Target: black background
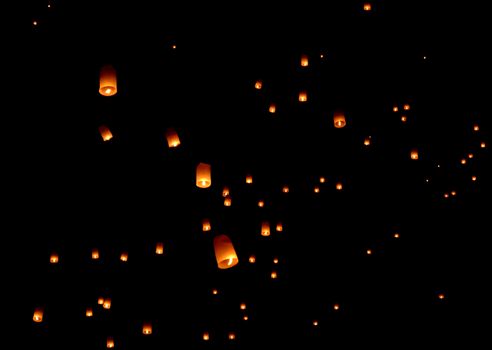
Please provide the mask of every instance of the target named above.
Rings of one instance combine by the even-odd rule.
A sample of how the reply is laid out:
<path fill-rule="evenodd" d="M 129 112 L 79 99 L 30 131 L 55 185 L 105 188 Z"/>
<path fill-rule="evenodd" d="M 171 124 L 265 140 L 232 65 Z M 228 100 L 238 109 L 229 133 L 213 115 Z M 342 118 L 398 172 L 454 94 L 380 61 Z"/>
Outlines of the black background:
<path fill-rule="evenodd" d="M 15 229 L 27 238 L 22 254 L 27 270 L 28 295 L 22 309 L 23 327 L 37 348 L 56 349 L 71 347 L 103 349 L 107 335 L 114 337 L 118 349 L 205 348 L 281 348 L 292 344 L 308 348 L 350 348 L 357 345 L 393 348 L 430 343 L 440 349 L 455 343 L 487 345 L 485 322 L 480 320 L 489 303 L 486 285 L 489 256 L 485 243 L 489 230 L 490 162 L 489 149 L 480 149 L 480 141 L 490 145 L 490 75 L 486 12 L 479 2 L 427 4 L 413 1 L 374 1 L 372 12 L 362 12 L 362 1 L 336 1 L 325 4 L 298 3 L 268 7 L 249 3 L 224 5 L 105 1 L 91 3 L 34 1 L 24 24 L 29 29 L 23 79 L 29 88 L 17 113 L 23 136 L 17 161 L 25 179 L 17 194 L 16 208 L 23 214 Z M 230 270 L 217 269 L 212 242 L 215 235 L 225 233 L 232 239 L 240 262 Z M 111 63 L 118 73 L 118 94 L 110 98 L 98 94 L 99 69 Z M 195 167 L 200 161 L 212 164 L 212 187 L 201 190 L 194 185 Z M 169 126 L 178 130 L 181 147 L 169 150 L 163 133 Z M 335 110 L 344 109 L 348 126 L 336 130 L 331 119 Z M 110 128 L 115 138 L 104 143 L 97 130 L 102 123 Z M 221 193 L 224 185 L 230 186 L 233 206 L 224 208 Z M 37 305 L 45 308 L 43 324 L 32 323 L 32 312 Z M 112 297 L 112 308 L 106 311 L 96 304 L 98 296 Z M 271 221 L 272 236 L 260 237 L 261 221 Z M 153 322 L 154 335 L 141 335 L 143 321 Z M 211 218 L 212 232 L 201 232 L 201 219 Z M 309 102 L 300 105 L 296 94 L 307 89 Z M 165 254 L 157 257 L 154 252 L 156 242 L 164 242 Z M 400 122 L 404 103 L 410 103 L 407 123 Z M 59 265 L 48 264 L 53 250 L 60 255 Z M 309 67 L 300 68 L 300 55 L 309 55 Z M 93 306 L 95 316 L 88 320 L 84 315 L 86 306 Z M 100 261 L 89 259 L 94 246 L 100 250 Z M 419 148 L 419 161 L 410 160 L 409 151 Z M 128 263 L 119 261 L 121 251 L 129 251 Z M 277 221 L 284 223 L 284 232 L 272 231 Z M 271 101 L 278 106 L 274 116 L 267 111 Z M 252 186 L 244 183 L 248 172 L 255 178 Z M 475 155 L 465 166 L 459 162 L 470 153 Z M 335 182 L 343 181 L 344 191 L 335 191 Z M 363 146 L 364 137 L 371 135 L 372 146 Z M 253 88 L 258 78 L 264 83 L 261 91 Z M 200 338 L 204 331 L 211 333 L 209 343 Z M 280 274 L 276 281 L 269 278 L 273 268 Z M 229 331 L 236 332 L 236 341 L 226 339 Z M 247 263 L 250 254 L 256 254 L 256 264 Z M 256 206 L 259 199 L 267 201 L 264 209 Z M 280 190 L 286 183 L 291 189 L 287 195 Z M 246 312 L 239 310 L 240 302 L 248 303 Z M 443 198 L 454 190 L 458 195 Z M 481 131 L 472 132 L 476 122 Z"/>

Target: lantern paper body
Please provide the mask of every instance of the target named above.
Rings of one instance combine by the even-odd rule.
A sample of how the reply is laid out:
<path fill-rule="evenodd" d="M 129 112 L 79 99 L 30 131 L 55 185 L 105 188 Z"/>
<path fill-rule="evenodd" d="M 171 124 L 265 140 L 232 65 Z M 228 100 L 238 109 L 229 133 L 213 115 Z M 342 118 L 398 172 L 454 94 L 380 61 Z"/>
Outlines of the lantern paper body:
<path fill-rule="evenodd" d="M 86 317 L 92 317 L 93 315 L 93 311 L 91 307 L 88 307 L 86 310 Z"/>
<path fill-rule="evenodd" d="M 204 332 L 202 338 L 204 341 L 208 341 L 210 338 L 209 334 L 208 332 Z"/>
<path fill-rule="evenodd" d="M 306 55 L 302 55 L 301 58 L 301 62 L 300 60 L 301 67 L 307 67 L 309 63 L 308 58 L 308 56 Z"/>
<path fill-rule="evenodd" d="M 363 6 L 364 11 L 371 11 L 372 7 L 370 3 L 365 3 Z"/>
<path fill-rule="evenodd" d="M 256 261 L 256 257 L 253 255 L 251 255 L 248 260 L 250 263 L 255 263 Z"/>
<path fill-rule="evenodd" d="M 112 337 L 108 337 L 107 340 L 106 345 L 107 343 L 107 348 L 114 348 L 114 341 Z"/>
<path fill-rule="evenodd" d="M 101 68 L 100 75 L 100 84 L 99 93 L 104 96 L 114 96 L 117 92 L 117 87 L 116 72 L 111 65 L 106 65 Z"/>
<path fill-rule="evenodd" d="M 173 128 L 170 128 L 166 130 L 166 136 L 167 142 L 169 147 L 172 148 L 176 147 L 180 145 L 180 140 L 177 133 L 176 132 Z"/>
<path fill-rule="evenodd" d="M 209 219 L 203 219 L 202 224 L 202 229 L 205 233 L 205 231 L 209 231 L 211 230 L 211 226 L 210 221 Z"/>
<path fill-rule="evenodd" d="M 203 163 L 199 163 L 196 170 L 196 186 L 200 188 L 207 188 L 211 186 L 211 167 L 209 164 Z"/>
<path fill-rule="evenodd" d="M 156 245 L 156 251 L 155 249 L 156 254 L 161 255 L 164 253 L 164 244 L 162 242 L 158 242 Z"/>
<path fill-rule="evenodd" d="M 307 102 L 307 93 L 306 91 L 302 91 L 301 93 L 300 91 L 298 98 L 299 102 Z"/>
<path fill-rule="evenodd" d="M 340 182 L 339 181 L 336 185 L 336 189 L 338 190 L 342 190 L 343 188 L 343 184 Z"/>
<path fill-rule="evenodd" d="M 278 232 L 282 232 L 283 230 L 283 226 L 281 222 L 280 222 L 278 223 L 277 223 L 276 227 L 276 231 Z"/>
<path fill-rule="evenodd" d="M 225 186 L 224 187 L 222 192 L 222 196 L 225 197 L 229 195 L 230 193 L 229 187 Z"/>
<path fill-rule="evenodd" d="M 42 322 L 43 318 L 43 309 L 41 308 L 36 308 L 33 315 L 33 321 L 38 323 Z"/>
<path fill-rule="evenodd" d="M 92 250 L 91 256 L 93 260 L 95 260 L 99 259 L 99 253 L 98 249 L 95 248 L 93 249 Z"/>
<path fill-rule="evenodd" d="M 229 340 L 233 340 L 237 337 L 236 336 L 234 332 L 230 332 L 228 336 Z"/>
<path fill-rule="evenodd" d="M 251 184 L 253 183 L 253 179 L 252 175 L 247 175 L 246 178 L 246 182 L 247 184 Z"/>
<path fill-rule="evenodd" d="M 288 186 L 284 186 L 282 189 L 282 192 L 285 193 L 289 193 L 289 187 Z"/>
<path fill-rule="evenodd" d="M 111 132 L 107 126 L 103 125 L 102 125 L 98 128 L 99 130 L 99 132 L 103 140 L 104 141 L 108 141 L 112 139 L 113 137 L 112 133 Z"/>
<path fill-rule="evenodd" d="M 418 154 L 418 150 L 417 149 L 413 149 L 411 152 L 410 156 L 412 160 L 418 160 L 419 156 Z"/>
<path fill-rule="evenodd" d="M 216 259 L 219 269 L 226 269 L 234 266 L 238 263 L 238 259 L 235 251 L 231 241 L 228 236 L 224 235 L 219 235 L 214 238 L 214 247 L 215 251 Z"/>
<path fill-rule="evenodd" d="M 336 111 L 334 115 L 334 124 L 335 128 L 343 128 L 346 124 L 346 120 L 343 112 L 339 111 Z"/>
<path fill-rule="evenodd" d="M 269 222 L 265 221 L 263 223 L 262 221 L 261 231 L 261 235 L 264 236 L 269 236 L 270 234 L 270 226 Z"/>
<path fill-rule="evenodd" d="M 50 257 L 50 263 L 55 264 L 59 262 L 59 258 L 57 253 L 52 253 Z"/>
<path fill-rule="evenodd" d="M 232 204 L 232 199 L 229 195 L 225 197 L 224 202 L 224 206 L 230 207 Z"/>
<path fill-rule="evenodd" d="M 126 262 L 128 261 L 128 254 L 127 252 L 123 252 L 122 254 L 121 252 L 120 259 L 121 261 Z"/>
<path fill-rule="evenodd" d="M 99 297 L 97 302 L 99 306 L 100 305 L 103 305 L 104 302 L 104 298 L 103 297 Z"/>
<path fill-rule="evenodd" d="M 103 303 L 103 305 L 102 305 L 104 309 L 110 309 L 111 307 L 111 300 L 110 298 L 106 298 Z"/>
<path fill-rule="evenodd" d="M 371 142 L 370 138 L 368 136 L 366 139 L 365 137 L 364 144 L 365 146 L 369 146 Z"/>
<path fill-rule="evenodd" d="M 269 113 L 273 113 L 272 114 L 276 112 L 276 105 L 272 103 L 271 105 L 270 103 L 269 109 Z"/>
<path fill-rule="evenodd" d="M 150 323 L 146 323 L 143 325 L 142 332 L 144 335 L 148 335 L 152 334 L 152 325 Z"/>
<path fill-rule="evenodd" d="M 259 80 L 255 82 L 255 89 L 256 89 L 260 90 L 262 87 L 262 82 L 263 81 Z"/>

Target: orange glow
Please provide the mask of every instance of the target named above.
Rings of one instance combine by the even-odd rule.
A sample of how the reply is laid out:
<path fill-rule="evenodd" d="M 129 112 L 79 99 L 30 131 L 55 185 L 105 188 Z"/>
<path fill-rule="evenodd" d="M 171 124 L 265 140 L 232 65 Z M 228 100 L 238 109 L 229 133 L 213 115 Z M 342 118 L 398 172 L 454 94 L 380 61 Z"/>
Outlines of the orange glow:
<path fill-rule="evenodd" d="M 100 75 L 100 82 L 99 93 L 104 96 L 114 96 L 117 92 L 117 83 L 116 72 L 111 65 L 106 65 L 101 68 Z"/>
<path fill-rule="evenodd" d="M 228 236 L 223 234 L 215 237 L 214 240 L 214 247 L 217 264 L 219 269 L 227 269 L 232 267 L 238 264 L 238 258 L 233 245 L 231 241 Z"/>
<path fill-rule="evenodd" d="M 268 221 L 263 221 L 261 227 L 261 235 L 264 236 L 270 236 L 270 225 Z"/>
<path fill-rule="evenodd" d="M 471 180 L 474 181 L 478 180 L 477 179 L 477 176 L 472 176 Z"/>
<path fill-rule="evenodd" d="M 307 100 L 307 92 L 305 91 L 301 91 L 299 94 L 298 98 L 299 102 L 306 102 Z"/>
<path fill-rule="evenodd" d="M 335 111 L 333 119 L 335 128 L 341 128 L 345 127 L 346 123 L 346 121 L 344 113 L 341 111 Z"/>
<path fill-rule="evenodd" d="M 366 137 L 364 140 L 364 144 L 365 146 L 369 146 L 371 142 L 370 137 Z"/>
<path fill-rule="evenodd" d="M 222 196 L 225 197 L 229 195 L 230 193 L 229 187 L 225 186 L 224 187 L 222 192 Z"/>
<path fill-rule="evenodd" d="M 318 321 L 317 320 L 313 320 L 312 324 L 314 325 L 312 326 L 318 326 Z"/>
<path fill-rule="evenodd" d="M 250 263 L 255 263 L 256 261 L 256 257 L 253 255 L 251 255 L 248 260 Z"/>
<path fill-rule="evenodd" d="M 217 289 L 213 289 L 212 292 L 213 295 L 217 295 L 218 294 L 218 290 Z"/>
<path fill-rule="evenodd" d="M 114 348 L 115 344 L 114 346 L 114 341 L 113 337 L 109 337 L 111 336 L 107 337 L 107 341 L 106 344 L 107 348 Z"/>
<path fill-rule="evenodd" d="M 148 335 L 152 334 L 152 326 L 150 322 L 147 322 L 146 324 L 145 322 L 142 328 L 142 332 L 144 335 Z"/>
<path fill-rule="evenodd" d="M 321 183 L 325 183 L 326 180 L 325 177 L 320 177 L 319 182 Z"/>
<path fill-rule="evenodd" d="M 342 190 L 343 188 L 343 184 L 340 182 L 339 181 L 336 185 L 336 189 L 338 190 Z"/>
<path fill-rule="evenodd" d="M 211 186 L 211 165 L 204 163 L 199 163 L 196 169 L 196 186 L 200 188 L 207 188 Z"/>
<path fill-rule="evenodd" d="M 469 153 L 468 156 L 469 159 L 471 159 L 475 156 L 471 153 Z"/>
<path fill-rule="evenodd" d="M 451 195 L 454 196 L 456 196 L 457 192 L 456 194 L 456 191 L 451 191 Z"/>
<path fill-rule="evenodd" d="M 405 116 L 401 116 L 401 120 L 402 122 L 406 122 L 407 121 L 407 117 Z"/>
<path fill-rule="evenodd" d="M 264 207 L 264 203 L 265 204 L 263 200 L 259 200 L 258 203 L 258 207 Z"/>
<path fill-rule="evenodd" d="M 245 303 L 241 303 L 240 305 L 240 309 L 243 310 L 247 309 L 246 308 L 246 304 Z"/>
<path fill-rule="evenodd" d="M 278 276 L 276 271 L 272 271 L 271 274 L 271 279 L 277 279 Z"/>
<path fill-rule="evenodd" d="M 475 124 L 473 128 L 474 131 L 479 131 L 479 125 L 477 124 Z"/>
<path fill-rule="evenodd" d="M 33 25 L 36 26 L 37 26 L 38 22 L 37 21 L 33 21 Z"/>
<path fill-rule="evenodd" d="M 210 220 L 206 218 L 202 220 L 202 229 L 204 232 L 212 230 L 211 229 L 211 227 Z"/>
<path fill-rule="evenodd" d="M 410 105 L 408 104 L 404 104 L 403 106 L 403 110 L 407 110 L 406 111 L 410 110 Z"/>
<path fill-rule="evenodd" d="M 247 184 L 251 184 L 253 183 L 253 179 L 252 175 L 249 175 L 249 173 L 246 177 L 246 182 Z"/>
<path fill-rule="evenodd" d="M 320 191 L 320 188 L 317 186 L 314 187 L 314 192 L 317 193 L 321 192 Z"/>
<path fill-rule="evenodd" d="M 236 336 L 234 332 L 229 332 L 228 337 L 229 340 L 235 340 L 236 338 Z"/>
<path fill-rule="evenodd" d="M 155 253 L 158 255 L 162 255 L 164 252 L 164 244 L 161 242 L 157 242 L 156 245 Z"/>
<path fill-rule="evenodd" d="M 364 11 L 371 11 L 372 7 L 370 3 L 365 3 L 363 6 Z"/>
<path fill-rule="evenodd" d="M 123 262 L 127 262 L 128 260 L 128 253 L 126 252 L 122 252 L 120 256 L 120 260 Z"/>
<path fill-rule="evenodd" d="M 273 260 L 274 265 L 275 264 L 278 264 L 279 260 L 279 259 L 275 257 Z"/>
<path fill-rule="evenodd" d="M 444 198 L 448 198 L 449 196 L 448 192 L 447 194 L 446 192 L 444 195 Z"/>
<path fill-rule="evenodd" d="M 301 58 L 300 63 L 301 67 L 307 67 L 309 65 L 308 56 L 306 55 L 302 55 Z"/>
<path fill-rule="evenodd" d="M 273 103 L 271 103 L 268 110 L 270 114 L 271 112 L 272 114 L 276 112 L 276 105 Z"/>
<path fill-rule="evenodd" d="M 232 200 L 230 196 L 226 196 L 224 200 L 224 206 L 230 207 L 232 203 Z"/>
<path fill-rule="evenodd" d="M 107 126 L 103 125 L 100 125 L 98 129 L 101 136 L 103 140 L 104 141 L 108 141 L 112 139 L 113 137 L 113 136 L 110 130 Z"/>
<path fill-rule="evenodd" d="M 210 338 L 209 334 L 208 332 L 204 332 L 202 336 L 202 338 L 204 341 L 208 341 Z"/>
<path fill-rule="evenodd" d="M 399 110 L 397 106 L 394 106 L 393 108 L 393 112 L 398 112 L 398 110 Z"/>
<path fill-rule="evenodd" d="M 244 321 L 247 321 L 249 319 L 247 315 L 244 315 L 243 318 Z"/>
<path fill-rule="evenodd" d="M 93 260 L 95 260 L 99 259 L 99 252 L 97 248 L 93 248 L 92 251 L 91 256 Z"/>
<path fill-rule="evenodd" d="M 43 309 L 39 307 L 35 309 L 33 316 L 33 321 L 37 323 L 38 323 L 42 322 L 43 318 Z"/>
<path fill-rule="evenodd" d="M 256 89 L 260 90 L 262 87 L 262 82 L 263 81 L 259 80 L 257 81 L 256 81 L 255 85 L 255 89 Z"/>
<path fill-rule="evenodd" d="M 172 45 L 172 49 L 176 49 L 178 47 L 175 45 L 176 44 Z"/>
<path fill-rule="evenodd" d="M 418 150 L 417 149 L 413 149 L 410 154 L 410 158 L 413 160 L 418 160 L 419 158 Z"/>
<path fill-rule="evenodd" d="M 339 304 L 334 304 L 333 307 L 334 310 L 339 310 L 340 308 Z"/>
<path fill-rule="evenodd" d="M 51 254 L 50 259 L 50 263 L 55 264 L 59 262 L 59 258 L 58 254 L 54 252 L 54 253 Z"/>
<path fill-rule="evenodd" d="M 111 307 L 111 300 L 110 298 L 106 298 L 105 300 L 104 298 L 103 307 L 105 309 L 110 309 Z"/>
<path fill-rule="evenodd" d="M 468 162 L 466 160 L 464 157 L 461 161 L 461 164 L 464 165 Z"/>
<path fill-rule="evenodd" d="M 373 252 L 369 249 L 366 251 L 367 255 L 371 255 L 372 253 Z"/>
<path fill-rule="evenodd" d="M 289 187 L 288 186 L 284 186 L 282 189 L 282 192 L 285 193 L 289 193 Z"/>
<path fill-rule="evenodd" d="M 92 317 L 93 315 L 93 311 L 91 307 L 87 307 L 86 310 L 86 314 L 85 312 L 86 317 Z"/>
<path fill-rule="evenodd" d="M 482 148 L 486 148 L 486 143 L 485 142 L 481 142 L 480 147 Z"/>
<path fill-rule="evenodd" d="M 446 298 L 445 297 L 444 293 L 440 293 L 439 295 L 438 293 L 438 298 L 442 300 Z"/>
<path fill-rule="evenodd" d="M 100 305 L 103 305 L 104 302 L 104 298 L 103 297 L 99 297 L 97 302 L 99 306 Z"/>
<path fill-rule="evenodd" d="M 282 232 L 283 230 L 283 226 L 281 222 L 278 222 L 276 226 L 276 231 L 278 232 Z"/>
<path fill-rule="evenodd" d="M 393 237 L 395 238 L 399 238 L 400 237 L 399 233 L 394 233 Z"/>
<path fill-rule="evenodd" d="M 176 131 L 172 128 L 168 128 L 165 133 L 168 145 L 168 147 L 173 148 L 178 147 L 180 144 L 180 140 L 178 135 Z"/>

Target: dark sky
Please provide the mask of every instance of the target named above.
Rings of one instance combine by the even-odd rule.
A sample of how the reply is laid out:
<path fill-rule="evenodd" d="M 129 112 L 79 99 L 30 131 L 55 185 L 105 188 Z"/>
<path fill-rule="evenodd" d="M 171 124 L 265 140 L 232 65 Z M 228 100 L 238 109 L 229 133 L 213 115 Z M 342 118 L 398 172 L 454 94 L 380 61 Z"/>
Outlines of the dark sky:
<path fill-rule="evenodd" d="M 15 230 L 30 237 L 23 253 L 29 290 L 22 309 L 23 327 L 37 349 L 59 349 L 76 346 L 89 349 L 105 349 L 107 336 L 114 337 L 117 349 L 159 349 L 163 348 L 224 349 L 280 348 L 293 344 L 306 349 L 344 349 L 361 345 L 392 349 L 431 343 L 437 350 L 457 343 L 486 345 L 486 324 L 478 319 L 490 305 L 486 285 L 490 261 L 485 242 L 490 228 L 490 112 L 490 56 L 487 52 L 490 28 L 483 6 L 472 2 L 429 4 L 411 1 L 373 1 L 371 12 L 365 12 L 361 1 L 334 1 L 322 6 L 302 2 L 268 7 L 250 4 L 194 5 L 109 1 L 86 3 L 33 1 L 26 11 L 26 61 L 23 80 L 29 88 L 17 114 L 24 137 L 18 144 L 17 170 L 24 175 L 14 207 L 23 216 Z M 229 270 L 217 269 L 212 237 L 227 233 L 236 248 L 240 263 Z M 118 93 L 111 98 L 98 94 L 100 68 L 110 63 L 118 74 Z M 201 161 L 212 165 L 212 186 L 206 190 L 195 187 L 195 168 Z M 169 149 L 164 134 L 170 126 L 177 131 L 182 145 Z M 333 128 L 333 113 L 339 109 L 344 111 L 348 123 L 344 129 Z M 222 187 L 230 187 L 233 206 L 223 207 Z M 103 143 L 98 126 L 109 126 L 114 139 Z M 267 219 L 272 225 L 272 235 L 262 238 L 259 225 Z M 31 322 L 34 308 L 44 307 L 43 323 Z M 96 304 L 100 296 L 113 300 L 109 311 Z M 203 217 L 212 220 L 212 231 L 204 233 L 200 228 Z M 153 335 L 142 336 L 142 322 L 153 323 Z M 296 98 L 300 90 L 308 91 L 308 101 L 300 104 Z M 164 242 L 164 256 L 155 255 L 156 242 Z M 308 55 L 309 67 L 300 67 L 300 55 Z M 410 160 L 410 149 L 419 149 L 419 160 Z M 99 248 L 100 260 L 91 260 L 91 249 Z M 60 255 L 58 264 L 48 263 L 53 251 Z M 85 308 L 93 307 L 94 317 L 85 318 Z M 245 174 L 253 174 L 253 185 L 245 184 Z M 274 115 L 267 111 L 272 101 L 278 107 Z M 283 222 L 283 232 L 273 231 L 277 222 Z M 128 262 L 118 260 L 123 251 L 128 252 Z M 205 330 L 211 335 L 208 343 L 201 339 Z M 260 91 L 253 87 L 258 79 L 264 84 Z M 276 281 L 269 278 L 273 269 L 279 273 Z M 256 264 L 247 263 L 251 254 L 256 256 Z M 343 182 L 343 191 L 334 189 L 337 182 Z M 235 332 L 236 340 L 228 340 L 228 332 Z M 287 195 L 281 191 L 285 184 L 291 189 Z M 370 135 L 371 146 L 362 143 Z"/>

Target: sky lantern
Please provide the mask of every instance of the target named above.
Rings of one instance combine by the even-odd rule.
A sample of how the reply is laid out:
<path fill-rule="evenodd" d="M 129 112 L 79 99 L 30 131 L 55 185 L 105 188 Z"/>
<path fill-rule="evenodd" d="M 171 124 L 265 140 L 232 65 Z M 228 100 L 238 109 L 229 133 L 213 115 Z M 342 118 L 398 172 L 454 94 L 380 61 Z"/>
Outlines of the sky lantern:
<path fill-rule="evenodd" d="M 412 149 L 410 153 L 410 158 L 413 160 L 418 160 L 419 158 L 418 150 L 416 149 Z"/>
<path fill-rule="evenodd" d="M 252 175 L 248 174 L 247 176 L 246 174 L 246 182 L 247 184 L 251 184 L 253 183 L 253 179 Z"/>
<path fill-rule="evenodd" d="M 98 129 L 101 136 L 103 140 L 104 141 L 108 141 L 112 139 L 113 137 L 113 136 L 110 130 L 107 126 L 103 125 L 100 125 Z"/>
<path fill-rule="evenodd" d="M 371 11 L 372 7 L 371 3 L 366 2 L 365 4 L 364 2 L 363 9 L 363 10 L 367 12 Z"/>
<path fill-rule="evenodd" d="M 100 75 L 100 82 L 99 93 L 104 96 L 114 96 L 117 92 L 117 85 L 116 72 L 111 65 L 106 65 L 101 68 Z"/>
<path fill-rule="evenodd" d="M 307 102 L 307 93 L 306 91 L 302 91 L 300 92 L 299 93 L 298 98 L 299 102 Z"/>
<path fill-rule="evenodd" d="M 57 253 L 55 252 L 53 252 L 50 256 L 50 263 L 55 264 L 59 262 L 59 257 Z"/>
<path fill-rule="evenodd" d="M 99 257 L 99 252 L 97 248 L 93 248 L 91 253 L 91 257 L 94 261 L 95 260 L 99 259 L 100 255 Z"/>
<path fill-rule="evenodd" d="M 344 113 L 341 111 L 335 111 L 333 119 L 335 128 L 341 128 L 345 127 L 346 123 L 346 119 Z"/>
<path fill-rule="evenodd" d="M 278 275 L 276 271 L 272 271 L 270 275 L 271 279 L 277 279 L 278 277 Z"/>
<path fill-rule="evenodd" d="M 172 128 L 168 128 L 165 133 L 166 139 L 167 139 L 168 147 L 173 148 L 178 147 L 180 144 L 180 140 L 178 135 L 176 131 Z"/>
<path fill-rule="evenodd" d="M 273 103 L 271 103 L 268 110 L 270 114 L 271 112 L 272 114 L 276 112 L 276 105 Z"/>
<path fill-rule="evenodd" d="M 410 105 L 408 104 L 404 104 L 403 106 L 403 110 L 407 111 L 410 110 Z"/>
<path fill-rule="evenodd" d="M 238 263 L 238 258 L 232 243 L 228 236 L 223 234 L 215 237 L 214 240 L 214 245 L 215 253 L 217 264 L 219 269 L 226 269 L 230 268 L 234 266 Z"/>
<path fill-rule="evenodd" d="M 126 252 L 122 252 L 120 256 L 120 260 L 123 262 L 127 262 L 128 260 L 128 253 Z"/>
<path fill-rule="evenodd" d="M 158 255 L 162 255 L 164 252 L 164 244 L 162 242 L 158 242 L 157 244 L 156 242 L 156 248 L 155 253 Z"/>
<path fill-rule="evenodd" d="M 398 110 L 398 105 L 397 107 L 396 105 L 392 108 L 393 112 L 398 112 L 399 108 Z"/>
<path fill-rule="evenodd" d="M 369 146 L 371 143 L 371 137 L 369 136 L 370 137 L 366 137 L 364 140 L 364 144 L 365 146 Z"/>
<path fill-rule="evenodd" d="M 261 227 L 261 235 L 264 236 L 270 236 L 270 225 L 268 221 L 263 221 Z"/>
<path fill-rule="evenodd" d="M 196 169 L 196 186 L 200 188 L 207 188 L 211 186 L 211 165 L 204 163 L 199 163 Z"/>
<path fill-rule="evenodd" d="M 285 193 L 289 193 L 289 187 L 285 185 L 284 187 L 283 185 L 282 192 Z"/>
<path fill-rule="evenodd" d="M 111 307 L 111 298 L 105 298 L 102 306 L 103 306 L 104 309 L 110 309 Z"/>
<path fill-rule="evenodd" d="M 232 199 L 229 195 L 225 197 L 224 202 L 224 206 L 229 207 L 232 205 Z"/>
<path fill-rule="evenodd" d="M 143 325 L 142 329 L 142 333 L 145 335 L 148 335 L 152 334 L 152 324 L 149 322 L 145 322 Z"/>
<path fill-rule="evenodd" d="M 276 230 L 277 232 L 281 232 L 283 231 L 283 227 L 282 222 L 278 222 L 276 226 Z"/>
<path fill-rule="evenodd" d="M 265 203 L 264 200 L 259 200 L 258 203 L 258 207 L 264 207 Z"/>
<path fill-rule="evenodd" d="M 343 189 L 343 184 L 340 182 L 339 181 L 336 185 L 336 189 L 340 191 L 341 190 Z"/>
<path fill-rule="evenodd" d="M 236 338 L 236 336 L 234 332 L 229 332 L 228 337 L 229 340 L 235 340 Z"/>
<path fill-rule="evenodd" d="M 255 89 L 260 90 L 262 87 L 262 82 L 261 80 L 257 80 L 255 83 Z"/>
<path fill-rule="evenodd" d="M 254 263 L 256 262 L 256 258 L 255 255 L 251 255 L 248 260 L 250 263 Z"/>
<path fill-rule="evenodd" d="M 202 338 L 204 341 L 208 341 L 210 338 L 209 332 L 203 332 Z"/>
<path fill-rule="evenodd" d="M 404 124 L 407 120 L 407 116 L 403 115 L 401 116 L 401 120 Z"/>
<path fill-rule="evenodd" d="M 108 335 L 106 342 L 106 347 L 109 348 L 114 348 L 114 346 L 115 346 L 113 337 L 109 336 Z"/>
<path fill-rule="evenodd" d="M 99 297 L 97 302 L 99 306 L 100 305 L 103 305 L 104 302 L 104 298 L 103 297 Z"/>
<path fill-rule="evenodd" d="M 43 318 L 43 314 L 44 312 L 43 308 L 39 307 L 37 307 L 34 312 L 33 317 L 33 321 L 37 323 L 38 323 L 42 322 Z"/>
<path fill-rule="evenodd" d="M 212 230 L 211 229 L 211 224 L 209 219 L 207 218 L 206 218 L 202 220 L 202 229 L 204 232 Z"/>
<path fill-rule="evenodd" d="M 85 312 L 86 317 L 93 317 L 93 309 L 91 307 L 87 307 L 86 310 L 86 314 Z"/>
<path fill-rule="evenodd" d="M 301 58 L 300 63 L 301 67 L 307 67 L 309 64 L 308 56 L 304 54 L 300 56 L 302 57 Z"/>
<path fill-rule="evenodd" d="M 224 186 L 222 193 L 222 196 L 225 197 L 229 195 L 230 194 L 230 190 L 228 186 Z"/>

